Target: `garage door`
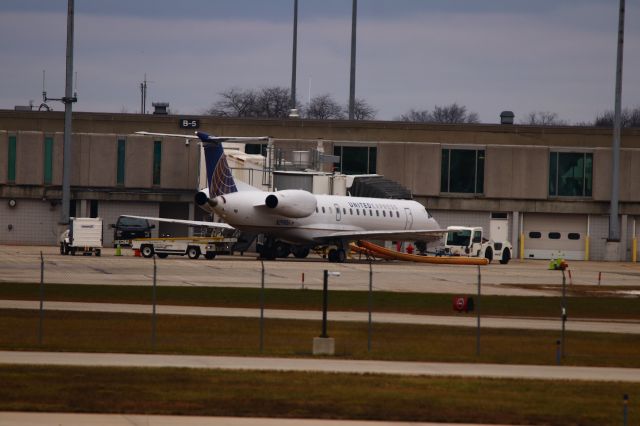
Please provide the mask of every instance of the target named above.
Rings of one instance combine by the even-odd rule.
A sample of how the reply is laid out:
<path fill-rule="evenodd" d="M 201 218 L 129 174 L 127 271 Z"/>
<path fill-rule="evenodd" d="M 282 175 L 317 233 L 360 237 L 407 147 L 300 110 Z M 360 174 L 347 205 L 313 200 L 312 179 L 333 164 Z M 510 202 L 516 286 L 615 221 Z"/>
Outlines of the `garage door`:
<path fill-rule="evenodd" d="M 587 215 L 555 214 L 525 214 L 523 223 L 524 227 L 524 258 L 549 259 L 560 256 L 568 260 L 585 260 L 585 240 L 587 233 Z"/>

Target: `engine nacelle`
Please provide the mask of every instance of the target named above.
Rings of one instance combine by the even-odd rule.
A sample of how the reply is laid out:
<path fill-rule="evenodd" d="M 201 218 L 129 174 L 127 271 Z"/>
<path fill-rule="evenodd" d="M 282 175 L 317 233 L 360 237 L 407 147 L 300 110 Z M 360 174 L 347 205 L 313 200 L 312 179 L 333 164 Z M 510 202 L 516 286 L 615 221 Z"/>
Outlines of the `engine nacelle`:
<path fill-rule="evenodd" d="M 195 202 L 197 206 L 198 206 L 207 212 L 213 214 L 214 212 L 213 208 L 215 205 L 209 197 L 209 192 L 208 188 L 206 188 L 201 190 L 195 194 Z"/>
<path fill-rule="evenodd" d="M 275 213 L 292 218 L 301 218 L 309 216 L 315 212 L 317 205 L 317 198 L 312 194 L 303 190 L 283 190 L 268 194 L 265 200 L 265 205 Z"/>

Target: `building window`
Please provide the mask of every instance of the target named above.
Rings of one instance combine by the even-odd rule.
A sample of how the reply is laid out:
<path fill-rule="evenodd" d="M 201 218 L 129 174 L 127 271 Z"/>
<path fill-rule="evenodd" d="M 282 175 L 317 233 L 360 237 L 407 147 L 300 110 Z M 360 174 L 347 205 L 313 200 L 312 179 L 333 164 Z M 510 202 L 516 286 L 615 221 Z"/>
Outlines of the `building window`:
<path fill-rule="evenodd" d="M 125 163 L 126 143 L 126 139 L 118 139 L 117 144 L 117 171 L 116 178 L 117 178 L 116 185 L 124 185 L 125 179 Z"/>
<path fill-rule="evenodd" d="M 44 175 L 43 177 L 45 186 L 52 184 L 53 160 L 53 137 L 45 137 L 44 142 L 44 164 L 43 169 Z"/>
<path fill-rule="evenodd" d="M 372 174 L 376 173 L 377 153 L 377 147 L 359 146 L 334 146 L 334 155 L 341 157 L 337 166 L 338 171 L 345 174 Z"/>
<path fill-rule="evenodd" d="M 9 136 L 8 141 L 8 160 L 7 181 L 10 183 L 15 183 L 16 175 L 16 151 L 17 147 L 16 136 Z"/>
<path fill-rule="evenodd" d="M 549 196 L 592 197 L 592 189 L 593 153 L 550 152 L 549 182 Z"/>
<path fill-rule="evenodd" d="M 461 193 L 482 194 L 484 191 L 484 172 L 485 150 L 465 149 L 456 149 L 442 148 L 442 155 L 441 180 L 441 192 L 448 193 Z"/>
<path fill-rule="evenodd" d="M 161 177 L 161 169 L 162 147 L 162 141 L 154 141 L 153 162 L 153 185 L 160 185 Z"/>

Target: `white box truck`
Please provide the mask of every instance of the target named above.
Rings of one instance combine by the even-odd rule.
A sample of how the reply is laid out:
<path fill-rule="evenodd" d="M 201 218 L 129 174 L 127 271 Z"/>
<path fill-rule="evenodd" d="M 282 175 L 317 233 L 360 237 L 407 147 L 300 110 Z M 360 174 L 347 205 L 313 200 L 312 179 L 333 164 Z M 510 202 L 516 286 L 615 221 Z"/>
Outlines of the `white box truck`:
<path fill-rule="evenodd" d="M 60 253 L 63 255 L 74 255 L 78 252 L 82 252 L 85 255 L 95 254 L 97 256 L 101 255 L 103 228 L 103 222 L 101 218 L 76 218 L 72 217 L 70 220 L 69 229 L 65 230 L 60 238 Z"/>

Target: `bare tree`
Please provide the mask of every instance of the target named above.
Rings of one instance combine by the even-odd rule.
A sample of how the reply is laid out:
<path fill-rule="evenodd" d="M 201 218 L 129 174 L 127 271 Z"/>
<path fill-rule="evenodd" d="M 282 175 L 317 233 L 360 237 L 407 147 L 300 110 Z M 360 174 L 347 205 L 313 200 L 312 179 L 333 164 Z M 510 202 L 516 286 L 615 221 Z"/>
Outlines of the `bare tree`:
<path fill-rule="evenodd" d="M 312 98 L 308 104 L 303 109 L 303 117 L 311 119 L 344 119 L 346 116 L 344 109 L 328 94 L 324 94 Z"/>
<path fill-rule="evenodd" d="M 640 127 L 640 105 L 632 109 L 624 108 L 621 112 L 621 123 L 622 127 Z M 597 115 L 593 125 L 597 127 L 613 127 L 614 117 L 614 112 L 610 110 L 598 115 Z"/>
<path fill-rule="evenodd" d="M 290 94 L 289 89 L 281 87 L 276 86 L 259 89 L 260 90 L 250 89 L 231 88 L 219 93 L 220 98 L 206 113 L 216 116 L 235 117 L 264 118 L 282 118 L 287 117 L 289 110 Z"/>
<path fill-rule="evenodd" d="M 435 106 L 432 115 L 433 122 L 438 123 L 456 124 L 463 123 L 477 123 L 479 122 L 477 113 L 471 112 L 467 112 L 466 106 L 461 106 L 456 103 L 444 106 Z"/>
<path fill-rule="evenodd" d="M 354 102 L 354 120 L 371 120 L 375 119 L 377 111 L 365 100 L 360 98 L 356 98 Z M 348 111 L 348 104 L 344 109 L 344 111 Z"/>
<path fill-rule="evenodd" d="M 430 123 L 444 123 L 449 124 L 472 123 L 478 123 L 479 121 L 477 113 L 473 112 L 467 112 L 467 108 L 456 103 L 453 104 L 442 106 L 435 105 L 432 113 L 427 110 L 418 110 L 412 109 L 399 117 L 399 121 L 406 121 Z"/>
<path fill-rule="evenodd" d="M 396 118 L 397 121 L 418 122 L 431 122 L 431 116 L 429 110 L 420 110 L 410 109 L 408 112 Z"/>
<path fill-rule="evenodd" d="M 275 86 L 262 89 L 259 92 L 256 101 L 256 109 L 258 117 L 271 118 L 285 118 L 288 116 L 290 108 L 290 90 L 287 88 Z"/>
<path fill-rule="evenodd" d="M 560 119 L 557 113 L 548 111 L 538 111 L 536 112 L 531 112 L 526 116 L 524 120 L 521 120 L 521 124 L 533 125 L 546 126 L 565 126 L 569 124 L 564 120 Z"/>

